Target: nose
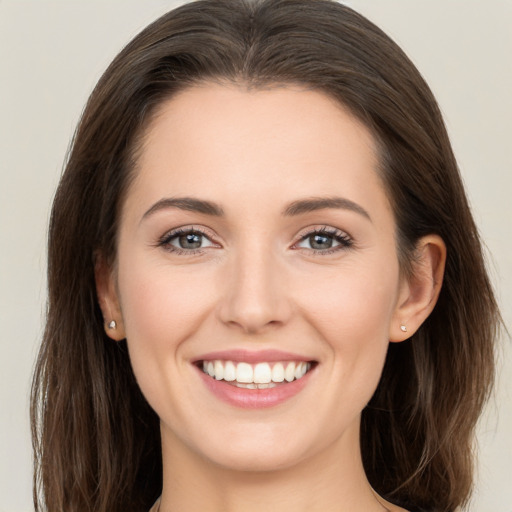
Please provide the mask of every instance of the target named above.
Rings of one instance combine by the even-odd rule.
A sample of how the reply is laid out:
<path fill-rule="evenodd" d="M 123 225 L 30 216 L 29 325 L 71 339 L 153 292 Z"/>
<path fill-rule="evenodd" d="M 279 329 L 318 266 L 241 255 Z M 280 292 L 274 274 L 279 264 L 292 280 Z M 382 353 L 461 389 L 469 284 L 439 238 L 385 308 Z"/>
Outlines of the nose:
<path fill-rule="evenodd" d="M 239 254 L 230 261 L 223 279 L 223 292 L 219 310 L 220 320 L 230 327 L 238 329 L 247 334 L 258 334 L 285 324 L 289 321 L 292 310 L 290 298 L 286 292 L 286 280 L 285 273 L 276 260 L 277 258 L 269 252 L 258 250 L 248 250 L 243 254 Z"/>

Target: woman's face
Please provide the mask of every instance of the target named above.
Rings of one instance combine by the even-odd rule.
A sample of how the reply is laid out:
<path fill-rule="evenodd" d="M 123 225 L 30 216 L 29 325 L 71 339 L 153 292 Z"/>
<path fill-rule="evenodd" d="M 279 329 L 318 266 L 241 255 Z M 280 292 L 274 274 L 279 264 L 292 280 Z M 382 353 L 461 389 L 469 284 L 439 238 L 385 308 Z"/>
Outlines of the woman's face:
<path fill-rule="evenodd" d="M 357 449 L 360 414 L 377 387 L 388 345 L 401 324 L 400 306 L 407 288 L 399 276 L 393 213 L 376 170 L 378 165 L 374 140 L 366 128 L 333 100 L 318 92 L 289 87 L 247 92 L 244 88 L 209 84 L 190 88 L 164 103 L 148 128 L 132 185 L 122 211 L 112 303 L 119 303 L 120 327 L 127 339 L 133 369 L 143 393 L 161 419 L 163 445 L 178 453 L 194 455 L 223 467 L 248 470 L 286 468 L 308 458 Z"/>

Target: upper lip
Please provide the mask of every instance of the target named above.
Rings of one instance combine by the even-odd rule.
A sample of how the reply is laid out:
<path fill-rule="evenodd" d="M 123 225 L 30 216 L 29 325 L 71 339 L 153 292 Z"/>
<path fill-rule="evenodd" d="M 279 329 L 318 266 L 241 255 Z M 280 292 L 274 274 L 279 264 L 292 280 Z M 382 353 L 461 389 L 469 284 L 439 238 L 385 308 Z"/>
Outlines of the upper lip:
<path fill-rule="evenodd" d="M 209 352 L 194 358 L 193 362 L 196 363 L 200 361 L 227 360 L 235 362 L 244 362 L 251 363 L 268 362 L 291 361 L 312 361 L 312 359 L 299 354 L 278 350 L 269 349 L 265 350 L 254 351 L 243 349 L 234 349 L 232 350 L 226 350 Z"/>

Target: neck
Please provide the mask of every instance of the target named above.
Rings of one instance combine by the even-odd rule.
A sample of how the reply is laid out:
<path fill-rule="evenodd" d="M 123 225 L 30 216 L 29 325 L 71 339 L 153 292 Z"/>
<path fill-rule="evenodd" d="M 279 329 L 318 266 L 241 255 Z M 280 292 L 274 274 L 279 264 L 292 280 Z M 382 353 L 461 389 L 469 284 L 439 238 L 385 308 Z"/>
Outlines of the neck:
<path fill-rule="evenodd" d="M 278 512 L 382 512 L 399 509 L 388 507 L 382 499 L 375 494 L 367 480 L 362 464 L 359 446 L 359 426 L 358 424 L 321 452 L 283 468 L 270 471 L 243 471 L 222 467 L 190 450 L 187 445 L 176 439 L 170 431 L 162 427 L 163 469 L 163 488 L 160 512 L 171 512 L 179 510 L 200 510 L 204 512 L 254 512 L 259 511 Z"/>

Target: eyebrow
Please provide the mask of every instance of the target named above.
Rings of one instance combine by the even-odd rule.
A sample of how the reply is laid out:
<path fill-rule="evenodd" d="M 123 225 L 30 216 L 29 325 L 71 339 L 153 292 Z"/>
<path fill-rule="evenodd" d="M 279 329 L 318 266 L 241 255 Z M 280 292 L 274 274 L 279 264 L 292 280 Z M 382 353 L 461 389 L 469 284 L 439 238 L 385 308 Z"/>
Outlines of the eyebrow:
<path fill-rule="evenodd" d="M 163 209 L 173 208 L 200 213 L 218 217 L 225 215 L 223 209 L 218 205 L 212 202 L 188 197 L 183 197 L 181 198 L 164 198 L 158 201 L 145 212 L 141 220 L 143 220 L 152 214 Z"/>
<path fill-rule="evenodd" d="M 324 209 L 340 209 L 352 211 L 372 221 L 368 212 L 358 204 L 348 199 L 334 196 L 335 197 L 314 197 L 295 201 L 289 204 L 282 212 L 282 216 L 296 216 Z M 224 216 L 224 211 L 221 206 L 213 202 L 189 197 L 183 197 L 179 198 L 164 198 L 158 201 L 145 212 L 141 220 L 143 220 L 154 213 L 163 209 L 174 208 L 203 214 L 218 217 Z"/>
<path fill-rule="evenodd" d="M 295 216 L 323 209 L 340 209 L 352 211 L 366 218 L 371 221 L 371 218 L 368 212 L 358 204 L 348 199 L 334 196 L 332 197 L 314 197 L 295 201 L 288 205 L 283 212 L 283 216 Z"/>

